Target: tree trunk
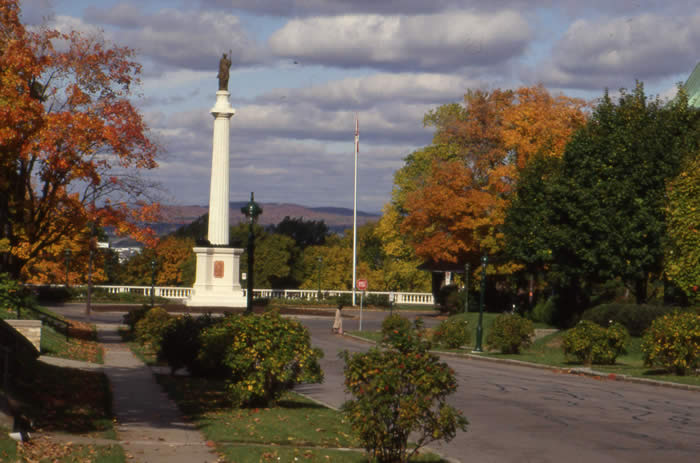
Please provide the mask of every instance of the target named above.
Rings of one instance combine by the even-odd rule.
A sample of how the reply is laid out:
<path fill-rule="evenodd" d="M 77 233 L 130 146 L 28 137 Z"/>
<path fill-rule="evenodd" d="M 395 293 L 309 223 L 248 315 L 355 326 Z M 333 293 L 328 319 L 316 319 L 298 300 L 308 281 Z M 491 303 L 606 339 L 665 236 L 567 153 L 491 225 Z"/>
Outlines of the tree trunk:
<path fill-rule="evenodd" d="M 637 304 L 642 304 L 646 302 L 647 296 L 647 280 L 646 275 L 642 278 L 640 278 L 635 281 L 635 296 Z"/>

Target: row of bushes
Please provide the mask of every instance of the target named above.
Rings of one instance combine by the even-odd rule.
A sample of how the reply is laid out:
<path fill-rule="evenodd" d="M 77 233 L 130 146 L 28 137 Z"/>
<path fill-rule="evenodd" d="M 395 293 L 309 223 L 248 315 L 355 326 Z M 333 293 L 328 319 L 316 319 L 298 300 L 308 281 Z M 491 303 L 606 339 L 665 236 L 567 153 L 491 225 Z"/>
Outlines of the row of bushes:
<path fill-rule="evenodd" d="M 185 366 L 192 375 L 225 378 L 229 398 L 234 406 L 265 406 L 276 401 L 284 391 L 301 382 L 322 382 L 323 376 L 318 360 L 322 357 L 322 351 L 312 348 L 309 333 L 298 321 L 282 318 L 276 310 L 253 316 L 231 314 L 220 318 L 205 316 L 195 318 L 188 315 L 174 317 L 158 306 L 152 309 L 145 308 L 127 313 L 124 321 L 132 330 L 135 339 L 141 344 L 150 346 L 156 353 L 159 360 L 167 362 L 173 372 Z"/>

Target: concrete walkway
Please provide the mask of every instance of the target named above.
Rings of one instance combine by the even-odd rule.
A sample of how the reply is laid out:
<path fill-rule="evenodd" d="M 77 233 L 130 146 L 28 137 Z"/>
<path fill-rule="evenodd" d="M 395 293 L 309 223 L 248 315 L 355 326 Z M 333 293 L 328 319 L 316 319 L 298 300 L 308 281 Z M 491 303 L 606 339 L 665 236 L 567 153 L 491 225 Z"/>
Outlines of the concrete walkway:
<path fill-rule="evenodd" d="M 152 372 L 143 362 L 133 355 L 129 349 L 122 341 L 115 324 L 99 324 L 98 329 L 98 339 L 103 344 L 105 352 L 103 369 L 111 384 L 113 395 L 113 408 L 116 418 L 116 429 L 120 443 L 124 448 L 126 453 L 134 457 L 134 461 L 145 463 L 193 463 L 216 462 L 218 458 L 206 444 L 202 435 L 193 425 L 185 421 L 174 403 L 167 396 L 156 382 Z"/>

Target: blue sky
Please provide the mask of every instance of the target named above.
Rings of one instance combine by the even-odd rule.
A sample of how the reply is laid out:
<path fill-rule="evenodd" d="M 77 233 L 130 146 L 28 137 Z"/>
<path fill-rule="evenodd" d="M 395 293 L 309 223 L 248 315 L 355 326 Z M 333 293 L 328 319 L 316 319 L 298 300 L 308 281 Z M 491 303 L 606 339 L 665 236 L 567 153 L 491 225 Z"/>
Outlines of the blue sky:
<path fill-rule="evenodd" d="M 208 204 L 213 119 L 209 113 L 216 97 L 218 60 L 222 53 L 232 49 L 233 62 L 229 87 L 236 112 L 231 125 L 231 201 L 245 201 L 253 190 L 260 202 L 291 202 L 311 206 L 352 207 L 354 113 L 360 117 L 359 209 L 376 212 L 390 199 L 393 174 L 410 152 L 430 143 L 431 133 L 421 126 L 424 113 L 441 104 L 460 101 L 468 89 L 513 88 L 541 83 L 553 92 L 593 99 L 606 89 L 633 88 L 636 79 L 643 81 L 649 93 L 672 97 L 677 82 L 685 80 L 700 59 L 700 0 L 489 0 L 201 0 L 141 1 L 23 0 L 24 22 L 102 34 L 110 41 L 136 49 L 143 68 L 141 95 L 134 100 L 145 116 L 154 138 L 164 147 L 160 167 L 148 175 L 163 186 L 163 204 Z"/>

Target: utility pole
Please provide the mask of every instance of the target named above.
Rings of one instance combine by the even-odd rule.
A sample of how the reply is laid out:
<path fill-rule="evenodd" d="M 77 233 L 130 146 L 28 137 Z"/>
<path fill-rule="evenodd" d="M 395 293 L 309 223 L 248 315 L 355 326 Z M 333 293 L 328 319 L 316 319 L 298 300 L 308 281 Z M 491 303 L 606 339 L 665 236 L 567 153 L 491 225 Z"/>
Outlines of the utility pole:
<path fill-rule="evenodd" d="M 358 164 L 359 142 L 359 120 L 357 114 L 355 116 L 355 139 L 354 162 L 354 195 L 353 218 L 353 266 L 352 270 L 353 274 L 352 277 L 352 303 L 353 307 L 356 306 L 356 270 L 357 248 L 357 174 Z"/>

